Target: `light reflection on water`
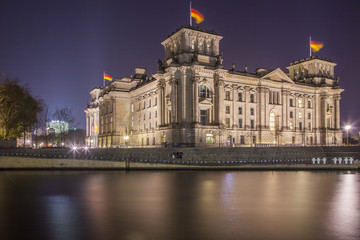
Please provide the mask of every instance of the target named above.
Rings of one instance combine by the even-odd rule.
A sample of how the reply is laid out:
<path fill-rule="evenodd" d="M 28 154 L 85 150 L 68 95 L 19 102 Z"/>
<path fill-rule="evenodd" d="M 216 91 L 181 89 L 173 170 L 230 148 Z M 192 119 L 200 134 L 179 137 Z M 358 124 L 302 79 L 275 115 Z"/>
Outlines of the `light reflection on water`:
<path fill-rule="evenodd" d="M 339 172 L 244 172 L 222 171 L 95 171 L 31 172 L 10 172 L 0 173 L 0 235 L 4 239 L 120 239 L 295 239 L 360 239 L 360 192 L 359 188 L 360 174 L 339 174 Z"/>

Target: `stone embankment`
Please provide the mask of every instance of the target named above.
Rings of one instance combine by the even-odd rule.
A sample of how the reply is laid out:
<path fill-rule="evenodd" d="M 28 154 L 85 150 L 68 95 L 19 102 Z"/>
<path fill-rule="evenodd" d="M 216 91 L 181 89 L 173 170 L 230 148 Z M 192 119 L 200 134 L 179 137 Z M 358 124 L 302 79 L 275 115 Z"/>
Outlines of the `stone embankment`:
<path fill-rule="evenodd" d="M 360 147 L 255 147 L 251 148 L 176 148 L 156 149 L 152 148 L 102 149 L 81 150 L 59 149 L 0 149 L 0 169 L 231 169 L 278 170 L 354 170 L 359 169 Z"/>

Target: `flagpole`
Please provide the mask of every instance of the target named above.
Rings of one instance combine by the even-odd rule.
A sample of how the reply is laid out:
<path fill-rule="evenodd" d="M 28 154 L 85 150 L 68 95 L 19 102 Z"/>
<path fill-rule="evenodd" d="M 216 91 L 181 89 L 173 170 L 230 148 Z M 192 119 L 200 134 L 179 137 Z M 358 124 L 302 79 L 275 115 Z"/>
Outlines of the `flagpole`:
<path fill-rule="evenodd" d="M 192 26 L 192 22 L 191 11 L 191 0 L 190 2 L 190 26 Z"/>
<path fill-rule="evenodd" d="M 309 46 L 310 50 L 310 58 L 312 56 L 311 45 L 311 35 L 310 38 Z"/>
<path fill-rule="evenodd" d="M 105 88 L 105 72 L 103 70 L 103 85 Z"/>

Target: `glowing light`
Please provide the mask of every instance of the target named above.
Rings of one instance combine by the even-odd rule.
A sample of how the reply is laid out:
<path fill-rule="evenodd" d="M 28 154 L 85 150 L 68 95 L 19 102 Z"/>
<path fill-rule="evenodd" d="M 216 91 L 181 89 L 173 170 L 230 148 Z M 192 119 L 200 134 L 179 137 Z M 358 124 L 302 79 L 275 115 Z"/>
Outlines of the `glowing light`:
<path fill-rule="evenodd" d="M 350 125 L 346 125 L 345 128 L 347 130 L 351 129 L 351 126 Z"/>

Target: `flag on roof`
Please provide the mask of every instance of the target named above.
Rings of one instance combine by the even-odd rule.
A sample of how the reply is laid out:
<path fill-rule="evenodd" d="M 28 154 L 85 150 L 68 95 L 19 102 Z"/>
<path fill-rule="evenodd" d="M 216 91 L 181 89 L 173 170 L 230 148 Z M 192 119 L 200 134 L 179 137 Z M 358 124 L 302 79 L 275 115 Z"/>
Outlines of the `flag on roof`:
<path fill-rule="evenodd" d="M 312 51 L 315 52 L 319 51 L 324 45 L 324 43 L 322 42 L 315 41 L 311 41 L 310 44 Z"/>
<path fill-rule="evenodd" d="M 191 9 L 191 17 L 195 18 L 197 24 L 202 23 L 200 22 L 204 21 L 204 17 L 203 14 L 202 14 L 198 11 L 192 8 Z"/>
<path fill-rule="evenodd" d="M 104 73 L 104 79 L 107 80 L 112 81 L 113 80 L 112 76 L 109 75 Z"/>

